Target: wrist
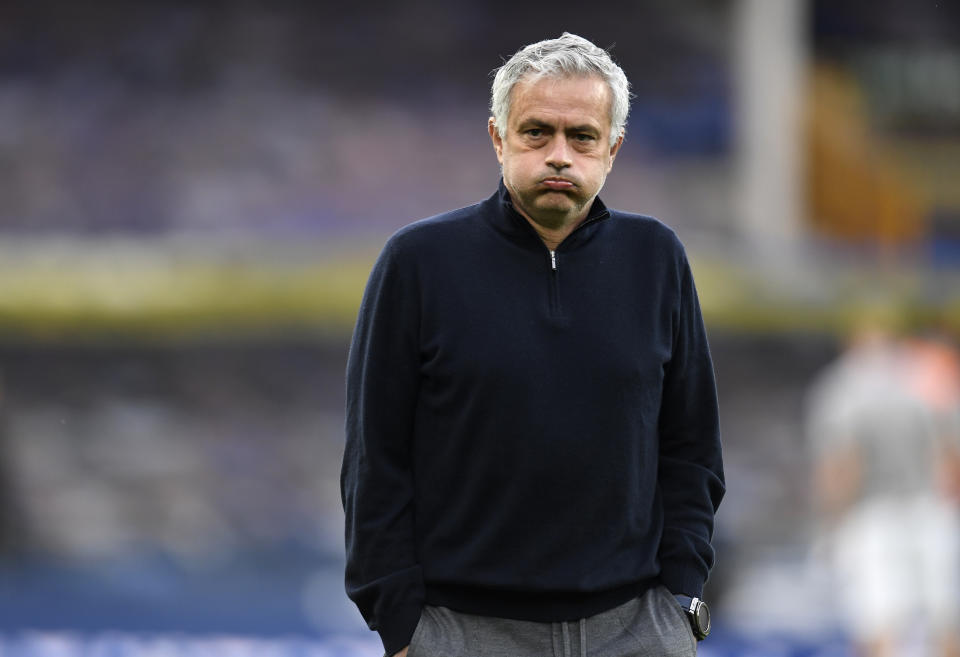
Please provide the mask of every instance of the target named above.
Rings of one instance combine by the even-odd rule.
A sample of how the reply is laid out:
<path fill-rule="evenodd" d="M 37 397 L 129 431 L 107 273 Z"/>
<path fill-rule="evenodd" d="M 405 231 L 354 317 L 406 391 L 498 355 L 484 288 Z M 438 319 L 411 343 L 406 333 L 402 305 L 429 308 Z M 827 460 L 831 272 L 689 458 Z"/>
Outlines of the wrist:
<path fill-rule="evenodd" d="M 709 607 L 704 601 L 697 597 L 675 594 L 674 596 L 681 608 L 689 619 L 694 636 L 699 641 L 705 639 L 709 634 L 712 628 L 712 622 Z"/>

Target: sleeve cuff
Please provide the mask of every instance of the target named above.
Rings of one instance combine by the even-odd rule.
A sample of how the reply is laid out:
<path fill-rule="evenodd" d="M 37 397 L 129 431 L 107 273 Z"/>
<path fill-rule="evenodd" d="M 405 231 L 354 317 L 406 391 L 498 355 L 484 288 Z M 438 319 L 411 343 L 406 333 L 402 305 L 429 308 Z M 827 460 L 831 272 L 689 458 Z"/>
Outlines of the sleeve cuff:
<path fill-rule="evenodd" d="M 702 597 L 705 579 L 698 569 L 680 564 L 663 564 L 659 578 L 662 584 L 673 594 L 682 594 L 694 597 Z"/>
<path fill-rule="evenodd" d="M 384 619 L 380 624 L 378 631 L 384 647 L 386 657 L 390 657 L 409 645 L 423 610 L 419 607 L 409 606 L 399 610 L 388 619 Z"/>

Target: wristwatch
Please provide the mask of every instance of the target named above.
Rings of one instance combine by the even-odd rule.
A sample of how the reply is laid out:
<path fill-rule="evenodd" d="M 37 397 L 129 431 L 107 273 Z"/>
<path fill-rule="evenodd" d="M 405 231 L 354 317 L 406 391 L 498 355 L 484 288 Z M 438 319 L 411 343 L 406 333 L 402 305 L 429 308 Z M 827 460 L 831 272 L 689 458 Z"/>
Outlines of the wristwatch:
<path fill-rule="evenodd" d="M 694 635 L 698 641 L 705 639 L 709 635 L 711 628 L 711 619 L 709 607 L 704 601 L 696 597 L 692 597 L 684 595 L 674 595 L 676 599 L 685 613 L 688 615 Z"/>

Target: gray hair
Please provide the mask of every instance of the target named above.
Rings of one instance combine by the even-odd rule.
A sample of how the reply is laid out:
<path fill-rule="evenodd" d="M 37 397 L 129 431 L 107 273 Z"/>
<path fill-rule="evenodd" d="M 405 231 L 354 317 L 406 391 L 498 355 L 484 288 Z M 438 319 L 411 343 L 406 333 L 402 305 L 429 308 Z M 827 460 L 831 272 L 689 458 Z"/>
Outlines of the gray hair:
<path fill-rule="evenodd" d="M 501 138 L 506 138 L 507 123 L 511 102 L 511 92 L 516 83 L 523 79 L 535 81 L 543 77 L 588 76 L 597 75 L 607 83 L 611 92 L 611 123 L 610 146 L 625 133 L 630 97 L 629 83 L 623 71 L 611 58 L 608 52 L 580 36 L 565 32 L 558 38 L 545 40 L 528 45 L 518 51 L 502 66 L 496 70 L 491 91 L 491 110 L 495 125 Z"/>

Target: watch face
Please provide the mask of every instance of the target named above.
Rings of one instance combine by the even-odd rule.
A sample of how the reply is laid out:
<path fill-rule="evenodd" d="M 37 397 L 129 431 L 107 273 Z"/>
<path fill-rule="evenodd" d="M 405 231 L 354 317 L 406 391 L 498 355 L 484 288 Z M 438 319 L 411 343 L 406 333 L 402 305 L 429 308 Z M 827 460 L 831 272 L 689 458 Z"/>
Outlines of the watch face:
<path fill-rule="evenodd" d="M 701 602 L 697 607 L 694 615 L 697 626 L 703 636 L 709 633 L 711 626 L 711 621 L 709 608 L 705 603 Z"/>

